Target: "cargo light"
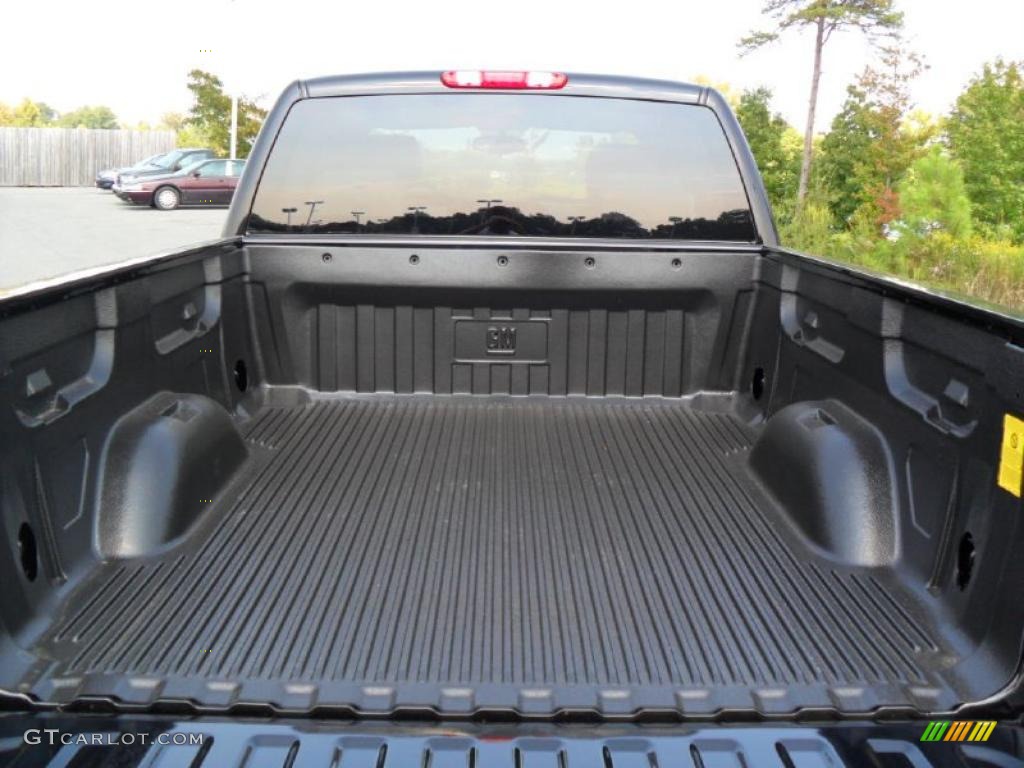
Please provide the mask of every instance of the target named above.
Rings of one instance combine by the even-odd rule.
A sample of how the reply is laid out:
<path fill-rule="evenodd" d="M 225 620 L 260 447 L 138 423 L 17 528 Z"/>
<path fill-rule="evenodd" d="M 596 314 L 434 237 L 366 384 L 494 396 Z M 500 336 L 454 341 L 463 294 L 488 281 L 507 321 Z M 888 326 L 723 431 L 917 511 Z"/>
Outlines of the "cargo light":
<path fill-rule="evenodd" d="M 452 70 L 441 73 L 441 82 L 446 86 L 452 88 L 511 89 L 561 89 L 568 83 L 568 77 L 565 73 L 538 71 L 499 71 L 477 70 Z"/>

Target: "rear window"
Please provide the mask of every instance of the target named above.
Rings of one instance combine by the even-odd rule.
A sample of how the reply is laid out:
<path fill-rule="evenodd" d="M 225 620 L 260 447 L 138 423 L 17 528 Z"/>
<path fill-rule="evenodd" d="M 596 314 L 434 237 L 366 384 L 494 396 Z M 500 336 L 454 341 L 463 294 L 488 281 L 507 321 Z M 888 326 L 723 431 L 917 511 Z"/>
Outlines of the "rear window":
<path fill-rule="evenodd" d="M 343 97 L 305 100 L 294 105 L 282 127 L 257 190 L 248 225 L 251 233 L 298 232 L 345 234 L 369 234 L 637 238 L 751 241 L 757 237 L 739 173 L 721 126 L 710 109 L 695 105 L 572 96 L 466 93 Z"/>
<path fill-rule="evenodd" d="M 181 151 L 172 151 L 162 156 L 154 163 L 160 167 L 167 168 L 171 167 L 176 163 L 184 157 L 185 157 L 186 153 Z"/>

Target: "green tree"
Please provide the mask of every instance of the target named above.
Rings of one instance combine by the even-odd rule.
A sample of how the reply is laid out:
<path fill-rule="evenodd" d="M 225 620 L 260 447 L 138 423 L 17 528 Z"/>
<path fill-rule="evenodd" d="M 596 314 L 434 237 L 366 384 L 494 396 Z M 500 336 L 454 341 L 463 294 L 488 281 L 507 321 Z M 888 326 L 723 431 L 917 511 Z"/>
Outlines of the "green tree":
<path fill-rule="evenodd" d="M 186 124 L 176 132 L 176 146 L 185 148 L 190 147 L 215 147 L 216 143 L 207 136 L 202 129 L 190 124 Z"/>
<path fill-rule="evenodd" d="M 119 128 L 119 124 L 116 116 L 110 108 L 105 106 L 84 106 L 60 116 L 56 123 L 59 127 L 74 128 L 113 129 Z"/>
<path fill-rule="evenodd" d="M 174 112 L 168 112 L 163 114 L 157 127 L 162 130 L 180 131 L 184 126 L 186 120 L 186 116 L 180 113 Z"/>
<path fill-rule="evenodd" d="M 57 117 L 56 111 L 48 105 L 42 102 L 35 102 L 25 97 L 18 105 L 13 107 L 0 102 L 0 126 L 19 127 L 33 127 L 50 125 Z"/>
<path fill-rule="evenodd" d="M 204 137 L 212 148 L 225 155 L 230 151 L 231 97 L 225 93 L 222 81 L 213 74 L 198 69 L 190 71 L 188 87 L 193 95 L 193 104 L 183 127 L 194 129 L 194 135 Z M 239 157 L 247 158 L 266 113 L 247 98 L 241 97 L 238 102 L 238 141 L 237 152 Z"/>
<path fill-rule="evenodd" d="M 1024 62 L 1008 64 L 998 59 L 994 64 L 986 64 L 981 74 L 974 78 L 958 99 L 947 124 L 948 142 L 953 155 L 963 166 L 965 180 L 976 220 L 993 230 L 1008 234 L 1018 242 L 1024 242 L 1024 71 Z"/>
<path fill-rule="evenodd" d="M 881 68 L 868 67 L 848 89 L 848 96 L 823 141 L 818 175 L 827 193 L 828 204 L 838 223 L 844 226 L 855 225 L 873 227 L 878 230 L 900 217 L 900 208 L 897 184 L 909 167 L 922 153 L 935 127 L 921 122 L 918 116 L 908 119 L 910 109 L 909 82 L 921 72 L 920 60 L 913 54 L 897 48 L 885 49 Z"/>
<path fill-rule="evenodd" d="M 8 116 L 5 124 L 16 127 L 41 127 L 51 124 L 56 115 L 55 111 L 43 102 L 35 102 L 25 97 L 17 106 L 12 109 L 7 110 Z"/>
<path fill-rule="evenodd" d="M 795 211 L 792 218 L 780 225 L 780 238 L 784 245 L 807 253 L 819 255 L 826 255 L 830 253 L 832 240 L 831 219 L 828 207 L 816 199 L 816 195 L 812 192 L 803 206 Z"/>
<path fill-rule="evenodd" d="M 851 221 L 854 213 L 863 203 L 863 181 L 860 174 L 860 168 L 872 140 L 867 118 L 867 114 L 870 109 L 866 92 L 856 84 L 847 88 L 847 97 L 841 109 L 833 119 L 830 130 L 821 141 L 821 152 L 815 171 L 825 192 L 828 207 L 836 221 L 844 226 Z"/>
<path fill-rule="evenodd" d="M 770 105 L 772 94 L 769 89 L 763 87 L 743 92 L 735 112 L 757 162 L 776 216 L 781 220 L 788 220 L 793 213 L 800 167 L 800 155 L 792 140 L 793 130 L 779 114 L 771 112 Z"/>
<path fill-rule="evenodd" d="M 39 105 L 27 98 L 25 98 L 14 108 L 13 115 L 12 125 L 19 127 L 31 127 L 42 126 L 46 124 L 45 113 L 40 109 Z"/>
<path fill-rule="evenodd" d="M 189 117 L 184 114 L 173 112 L 168 112 L 163 114 L 157 127 L 160 130 L 170 130 L 176 133 L 177 147 L 194 147 L 213 146 L 214 142 L 206 135 L 202 129 L 189 122 Z"/>
<path fill-rule="evenodd" d="M 815 36 L 810 95 L 804 137 L 804 143 L 798 191 L 798 207 L 806 198 L 811 174 L 815 120 L 824 48 L 835 32 L 849 30 L 859 31 L 873 41 L 882 36 L 892 36 L 902 28 L 903 14 L 893 10 L 893 0 L 766 0 L 761 13 L 773 18 L 774 26 L 770 30 L 753 32 L 739 42 L 742 52 L 750 52 L 777 41 L 782 34 L 792 29 L 814 28 Z"/>
<path fill-rule="evenodd" d="M 38 110 L 43 125 L 49 125 L 54 123 L 58 118 L 58 112 L 44 102 L 35 102 L 35 105 Z"/>
<path fill-rule="evenodd" d="M 921 236 L 937 231 L 944 231 L 958 238 L 970 236 L 972 229 L 971 205 L 967 192 L 963 171 L 959 164 L 945 153 L 940 146 L 932 146 L 929 152 L 916 160 L 900 185 L 900 199 L 902 210 L 901 225 L 904 233 Z"/>

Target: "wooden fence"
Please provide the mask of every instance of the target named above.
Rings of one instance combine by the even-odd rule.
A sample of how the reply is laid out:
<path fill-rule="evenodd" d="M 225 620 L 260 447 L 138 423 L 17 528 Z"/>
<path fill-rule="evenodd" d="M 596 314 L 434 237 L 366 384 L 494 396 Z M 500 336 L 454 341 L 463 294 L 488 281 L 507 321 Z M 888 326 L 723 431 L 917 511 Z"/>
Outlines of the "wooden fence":
<path fill-rule="evenodd" d="M 148 156 L 173 149 L 177 140 L 173 131 L 116 130 L 45 128 L 22 128 L 0 127 L 0 186 L 80 186 L 93 185 L 98 170 L 131 165 Z"/>

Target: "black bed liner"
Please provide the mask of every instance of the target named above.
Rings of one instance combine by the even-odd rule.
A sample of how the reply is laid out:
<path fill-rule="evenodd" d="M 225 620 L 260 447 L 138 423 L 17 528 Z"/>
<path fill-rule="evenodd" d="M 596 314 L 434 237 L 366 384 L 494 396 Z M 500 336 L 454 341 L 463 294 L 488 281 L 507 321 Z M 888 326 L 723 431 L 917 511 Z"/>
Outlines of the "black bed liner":
<path fill-rule="evenodd" d="M 252 456 L 185 543 L 153 558 L 104 564 L 64 606 L 32 651 L 41 660 L 16 689 L 50 703 L 100 696 L 137 704 L 186 699 L 208 709 L 255 702 L 295 712 L 336 705 L 370 713 L 422 707 L 454 714 L 493 709 L 540 715 L 583 708 L 614 716 L 661 708 L 699 716 L 736 708 L 770 714 L 815 707 L 867 713 L 880 706 L 949 711 L 963 698 L 941 672 L 957 656 L 889 570 L 837 566 L 799 541 L 774 504 L 751 479 L 745 456 L 758 431 L 721 407 L 709 411 L 681 401 L 387 396 L 336 396 L 290 406 L 267 406 L 242 425 Z"/>

